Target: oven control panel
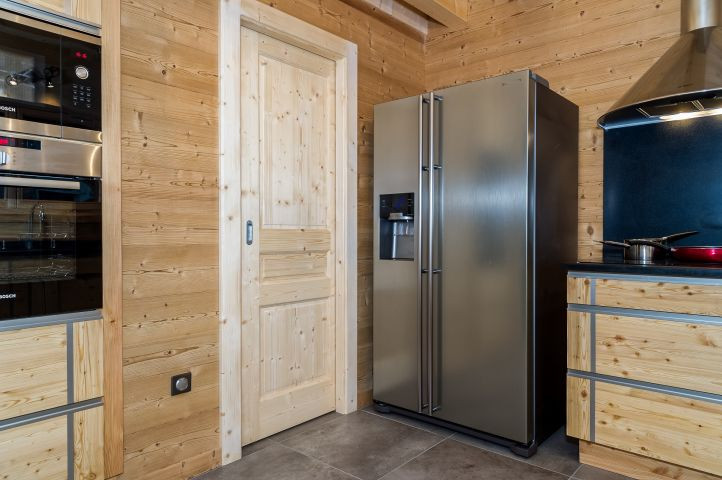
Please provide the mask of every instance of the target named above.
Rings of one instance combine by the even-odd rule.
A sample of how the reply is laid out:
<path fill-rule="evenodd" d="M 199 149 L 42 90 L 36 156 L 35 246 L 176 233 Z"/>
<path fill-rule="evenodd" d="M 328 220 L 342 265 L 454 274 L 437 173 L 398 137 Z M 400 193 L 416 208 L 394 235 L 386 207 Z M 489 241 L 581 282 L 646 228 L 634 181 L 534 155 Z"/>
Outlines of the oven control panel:
<path fill-rule="evenodd" d="M 63 98 L 63 126 L 99 131 L 101 127 L 100 80 L 101 82 L 100 46 L 77 40 L 64 37 L 62 44 Z"/>

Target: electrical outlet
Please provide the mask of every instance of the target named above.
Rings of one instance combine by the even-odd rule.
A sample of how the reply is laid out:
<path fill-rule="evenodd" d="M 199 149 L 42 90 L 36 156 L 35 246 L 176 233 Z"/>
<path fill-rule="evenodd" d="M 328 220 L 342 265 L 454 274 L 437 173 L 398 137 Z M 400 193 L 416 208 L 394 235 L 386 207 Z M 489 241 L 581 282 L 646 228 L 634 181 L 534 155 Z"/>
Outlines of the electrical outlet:
<path fill-rule="evenodd" d="M 189 372 L 177 375 L 176 375 L 171 378 L 171 396 L 173 396 L 189 392 L 191 391 L 192 385 L 191 381 L 192 379 L 192 374 Z"/>

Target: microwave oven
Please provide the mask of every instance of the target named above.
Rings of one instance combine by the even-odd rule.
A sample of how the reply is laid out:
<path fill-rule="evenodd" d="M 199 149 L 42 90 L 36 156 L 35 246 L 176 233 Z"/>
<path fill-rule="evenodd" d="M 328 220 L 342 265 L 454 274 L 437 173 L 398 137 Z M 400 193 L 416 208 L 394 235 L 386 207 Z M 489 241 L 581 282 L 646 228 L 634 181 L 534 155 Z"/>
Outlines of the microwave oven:
<path fill-rule="evenodd" d="M 101 38 L 6 11 L 0 9 L 0 130 L 81 141 L 101 142 Z"/>

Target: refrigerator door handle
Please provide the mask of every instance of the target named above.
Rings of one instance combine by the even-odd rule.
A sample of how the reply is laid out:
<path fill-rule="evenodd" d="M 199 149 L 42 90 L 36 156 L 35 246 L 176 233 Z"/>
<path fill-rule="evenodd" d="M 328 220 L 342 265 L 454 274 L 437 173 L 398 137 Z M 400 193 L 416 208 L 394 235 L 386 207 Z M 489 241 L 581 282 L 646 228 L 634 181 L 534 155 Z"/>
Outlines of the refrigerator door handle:
<path fill-rule="evenodd" d="M 422 414 L 425 407 L 423 400 L 423 324 L 424 320 L 423 309 L 423 274 L 427 272 L 423 267 L 422 255 L 423 255 L 423 217 L 422 213 L 423 207 L 423 180 L 425 168 L 424 163 L 424 104 L 429 101 L 423 95 L 419 95 L 418 100 L 418 119 L 419 123 L 418 128 L 418 192 L 419 198 L 414 202 L 418 211 L 415 232 L 417 243 L 416 247 L 418 254 L 417 290 L 418 294 L 418 322 L 417 335 L 418 355 L 418 379 L 417 383 L 418 395 L 418 406 L 417 411 Z"/>
<path fill-rule="evenodd" d="M 428 175 L 428 217 L 427 240 L 427 268 L 433 271 L 434 233 L 434 196 L 435 192 L 434 183 L 434 174 L 435 170 L 434 165 L 435 158 L 434 153 L 435 144 L 434 139 L 435 134 L 434 123 L 435 116 L 434 112 L 435 102 L 435 96 L 432 91 L 429 98 L 428 121 L 428 164 L 430 168 L 427 169 Z M 434 275 L 427 275 L 427 296 L 426 300 L 427 322 L 427 376 L 428 414 L 433 415 L 434 385 L 433 379 L 434 367 L 434 327 L 433 316 L 434 308 L 433 283 Z"/>
<path fill-rule="evenodd" d="M 436 298 L 434 286 L 440 295 L 440 285 L 442 269 L 441 260 L 441 249 L 443 237 L 443 231 L 435 216 L 437 204 L 442 208 L 443 196 L 443 189 L 441 183 L 443 171 L 441 158 L 436 158 L 438 148 L 435 141 L 436 129 L 436 117 L 434 111 L 437 105 L 440 113 L 443 97 L 431 92 L 429 119 L 429 143 L 430 187 L 429 214 L 430 218 L 429 247 L 429 263 L 432 275 L 429 275 L 429 355 L 429 381 L 431 386 L 429 390 L 429 414 L 433 414 L 441 409 L 441 390 L 434 377 L 435 368 L 441 353 L 436 351 L 435 328 L 440 331 L 441 325 L 440 299 Z M 436 233 L 438 237 L 438 258 L 434 258 L 433 238 Z M 436 174 L 438 176 L 440 192 L 435 191 Z M 439 403 L 434 405 L 434 393 L 438 396 Z"/>

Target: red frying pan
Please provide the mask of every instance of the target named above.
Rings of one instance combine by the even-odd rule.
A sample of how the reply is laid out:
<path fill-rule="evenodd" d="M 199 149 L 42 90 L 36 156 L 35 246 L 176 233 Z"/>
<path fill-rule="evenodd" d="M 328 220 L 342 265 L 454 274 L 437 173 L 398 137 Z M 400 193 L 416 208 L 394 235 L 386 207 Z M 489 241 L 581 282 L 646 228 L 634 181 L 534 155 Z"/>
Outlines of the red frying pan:
<path fill-rule="evenodd" d="M 672 247 L 670 251 L 673 257 L 681 261 L 690 262 L 722 263 L 722 246 L 687 246 L 683 247 Z"/>

